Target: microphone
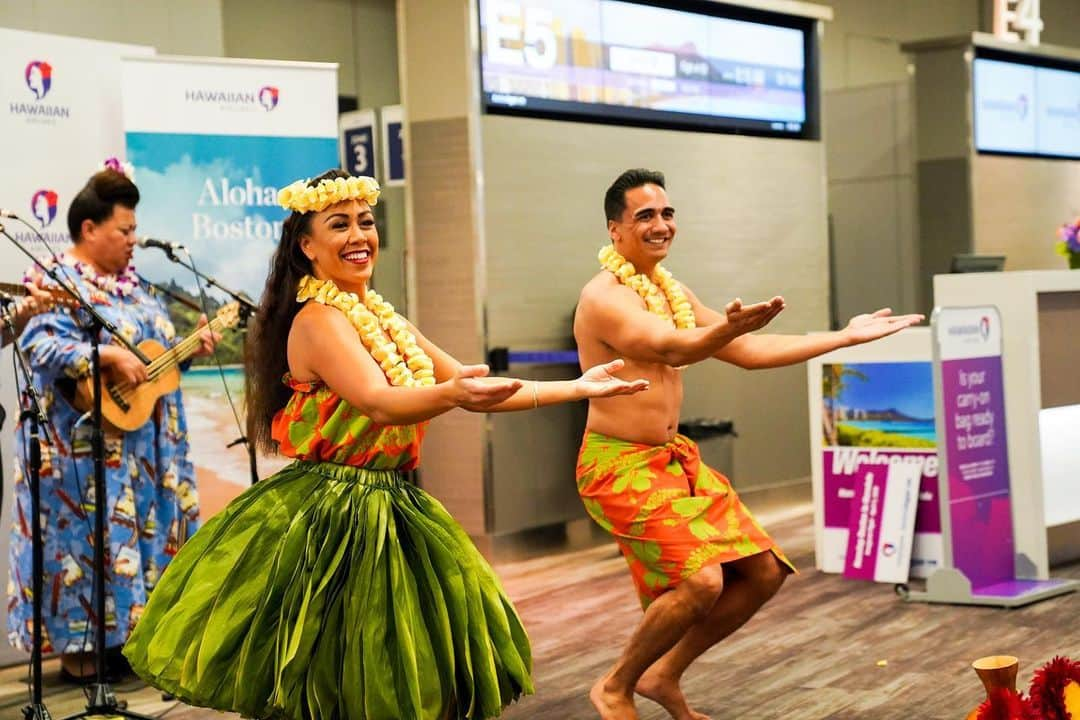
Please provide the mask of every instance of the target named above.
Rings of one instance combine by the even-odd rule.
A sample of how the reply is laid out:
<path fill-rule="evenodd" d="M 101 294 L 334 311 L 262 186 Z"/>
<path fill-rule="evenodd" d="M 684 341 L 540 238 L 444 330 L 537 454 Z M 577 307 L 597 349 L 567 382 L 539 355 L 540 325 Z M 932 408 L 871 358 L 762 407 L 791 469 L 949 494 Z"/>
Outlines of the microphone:
<path fill-rule="evenodd" d="M 19 219 L 18 215 L 14 211 L 5 209 L 0 209 L 0 217 L 12 219 Z"/>
<path fill-rule="evenodd" d="M 138 246 L 142 248 L 156 248 L 164 251 L 170 253 L 182 250 L 186 252 L 186 247 L 182 244 L 143 236 L 137 239 Z"/>

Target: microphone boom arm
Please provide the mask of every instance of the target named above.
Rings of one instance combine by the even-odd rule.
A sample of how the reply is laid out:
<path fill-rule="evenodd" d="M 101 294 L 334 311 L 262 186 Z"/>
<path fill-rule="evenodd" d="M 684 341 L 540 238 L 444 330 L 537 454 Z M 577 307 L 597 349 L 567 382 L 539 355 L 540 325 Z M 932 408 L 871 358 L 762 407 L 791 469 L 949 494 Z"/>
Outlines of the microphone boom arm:
<path fill-rule="evenodd" d="M 226 294 L 239 303 L 244 316 L 252 314 L 257 310 L 258 305 L 251 298 L 241 291 L 237 291 L 223 285 L 214 278 L 196 270 L 192 264 L 177 256 L 175 250 L 185 246 L 164 241 L 157 241 L 153 243 L 146 242 L 142 247 L 153 247 L 161 250 L 170 261 L 183 267 L 211 286 Z"/>
<path fill-rule="evenodd" d="M 116 327 L 99 313 L 88 300 L 82 297 L 74 286 L 62 279 L 55 269 L 47 266 L 42 262 L 22 243 L 6 231 L 4 226 L 0 223 L 0 233 L 6 237 L 41 270 L 78 303 L 78 306 L 90 316 L 94 324 L 103 329 L 137 357 L 145 365 L 149 365 L 151 361 L 139 348 L 122 335 Z M 37 230 L 17 216 L 13 218 L 18 220 L 36 232 Z M 9 212 L 5 217 L 13 215 Z"/>

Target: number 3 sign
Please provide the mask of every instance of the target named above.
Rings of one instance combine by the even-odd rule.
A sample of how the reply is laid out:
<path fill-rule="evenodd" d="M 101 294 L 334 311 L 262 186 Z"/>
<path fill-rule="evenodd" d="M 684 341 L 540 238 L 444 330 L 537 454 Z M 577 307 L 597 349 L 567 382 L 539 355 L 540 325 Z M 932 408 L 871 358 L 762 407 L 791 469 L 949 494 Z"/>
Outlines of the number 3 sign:
<path fill-rule="evenodd" d="M 374 151 L 375 113 L 371 110 L 361 110 L 340 114 L 339 119 L 339 132 L 342 168 L 354 176 L 375 176 L 376 170 Z"/>

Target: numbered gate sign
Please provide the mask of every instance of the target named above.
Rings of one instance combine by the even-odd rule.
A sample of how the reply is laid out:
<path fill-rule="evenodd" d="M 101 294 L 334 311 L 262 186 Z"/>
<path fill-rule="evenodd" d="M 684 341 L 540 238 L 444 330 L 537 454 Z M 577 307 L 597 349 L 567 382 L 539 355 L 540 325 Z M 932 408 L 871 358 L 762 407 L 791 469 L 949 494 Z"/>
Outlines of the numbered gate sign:
<path fill-rule="evenodd" d="M 359 110 L 340 114 L 339 119 L 339 134 L 342 156 L 341 160 L 342 168 L 354 176 L 376 176 L 375 156 L 374 152 L 375 144 L 374 134 L 376 125 L 374 110 Z"/>
<path fill-rule="evenodd" d="M 401 105 L 382 107 L 381 114 L 383 160 L 384 166 L 383 171 L 382 184 L 386 186 L 399 186 L 405 184 L 404 143 L 403 136 L 403 113 Z"/>

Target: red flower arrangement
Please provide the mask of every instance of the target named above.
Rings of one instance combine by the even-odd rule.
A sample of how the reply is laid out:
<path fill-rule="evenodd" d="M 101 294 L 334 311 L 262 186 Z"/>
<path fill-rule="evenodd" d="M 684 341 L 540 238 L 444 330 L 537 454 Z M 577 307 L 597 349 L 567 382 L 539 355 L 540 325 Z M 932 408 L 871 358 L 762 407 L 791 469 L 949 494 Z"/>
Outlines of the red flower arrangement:
<path fill-rule="evenodd" d="M 975 714 L 976 720 L 1035 720 L 1031 713 L 1030 702 L 1020 694 L 1008 688 L 994 688 L 989 691 L 987 699 L 979 706 Z"/>
<path fill-rule="evenodd" d="M 1000 687 L 991 689 L 986 700 L 973 713 L 974 720 L 1080 720 L 1080 663 L 1064 657 L 1055 657 L 1036 671 L 1027 697 L 1009 688 Z"/>
<path fill-rule="evenodd" d="M 1056 657 L 1036 671 L 1029 691 L 1030 705 L 1038 714 L 1032 717 L 1041 720 L 1080 720 L 1078 702 L 1072 698 L 1073 692 L 1069 692 L 1071 702 L 1067 702 L 1066 687 L 1071 683 L 1076 683 L 1080 691 L 1080 663 L 1064 657 Z"/>

